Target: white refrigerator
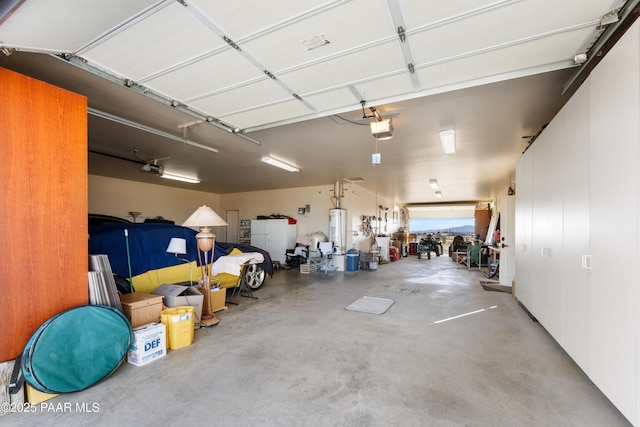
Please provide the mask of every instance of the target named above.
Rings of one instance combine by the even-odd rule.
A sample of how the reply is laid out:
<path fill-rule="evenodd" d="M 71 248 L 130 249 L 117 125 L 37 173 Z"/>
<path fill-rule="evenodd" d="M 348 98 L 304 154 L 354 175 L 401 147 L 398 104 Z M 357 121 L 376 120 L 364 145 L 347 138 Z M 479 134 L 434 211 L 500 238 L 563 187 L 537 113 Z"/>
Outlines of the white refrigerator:
<path fill-rule="evenodd" d="M 284 265 L 286 264 L 286 251 L 295 247 L 297 228 L 296 224 L 289 224 L 289 219 L 261 219 L 261 220 L 251 220 L 251 245 L 267 251 L 270 255 L 273 261 L 277 261 Z"/>

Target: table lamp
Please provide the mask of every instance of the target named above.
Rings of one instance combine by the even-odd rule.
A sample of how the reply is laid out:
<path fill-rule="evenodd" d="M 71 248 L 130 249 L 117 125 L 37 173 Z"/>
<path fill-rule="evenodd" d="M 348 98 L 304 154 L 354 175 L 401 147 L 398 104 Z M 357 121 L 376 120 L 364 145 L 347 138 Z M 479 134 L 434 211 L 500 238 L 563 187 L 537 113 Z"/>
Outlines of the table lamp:
<path fill-rule="evenodd" d="M 201 321 L 201 325 L 205 327 L 216 325 L 220 320 L 215 316 L 211 299 L 211 269 L 209 263 L 209 252 L 211 252 L 211 263 L 213 263 L 215 242 L 215 234 L 211 232 L 211 227 L 216 226 L 226 226 L 227 224 L 217 213 L 207 206 L 200 206 L 182 225 L 186 227 L 199 227 L 199 232 L 196 236 L 198 251 L 198 257 L 201 268 L 201 276 L 198 287 L 200 291 L 204 296 Z M 204 263 L 202 259 L 202 254 L 204 257 Z"/>
<path fill-rule="evenodd" d="M 190 261 L 185 258 L 178 258 L 178 255 L 187 255 L 186 243 L 186 239 L 182 238 L 178 238 L 174 237 L 175 238 L 171 238 L 170 242 L 166 250 L 167 253 L 173 253 L 178 260 L 183 261 L 189 264 L 190 277 L 189 285 L 190 287 L 193 283 L 192 266 Z"/>

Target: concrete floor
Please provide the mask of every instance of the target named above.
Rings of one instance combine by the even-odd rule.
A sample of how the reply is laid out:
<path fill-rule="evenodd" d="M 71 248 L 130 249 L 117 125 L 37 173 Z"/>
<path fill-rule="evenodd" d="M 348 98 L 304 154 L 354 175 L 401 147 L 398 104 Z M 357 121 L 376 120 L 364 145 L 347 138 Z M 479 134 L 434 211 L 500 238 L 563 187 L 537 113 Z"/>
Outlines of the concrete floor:
<path fill-rule="evenodd" d="M 381 266 L 375 271 L 304 275 L 292 270 L 278 270 L 256 294 L 258 300 L 241 299 L 239 305 L 217 313 L 221 321 L 217 326 L 196 331 L 193 345 L 169 352 L 167 356 L 141 368 L 125 363 L 109 379 L 82 392 L 57 397 L 33 413 L 15 413 L 0 418 L 0 425 L 95 426 L 422 426 L 615 426 L 630 425 L 543 329 L 526 315 L 509 293 L 484 291 L 479 282 L 485 276 L 456 266 L 447 256 L 419 260 L 414 256 Z M 382 316 L 347 311 L 343 308 L 364 295 L 394 299 L 396 303 Z M 78 411 L 76 405 L 92 408 L 96 412 Z"/>

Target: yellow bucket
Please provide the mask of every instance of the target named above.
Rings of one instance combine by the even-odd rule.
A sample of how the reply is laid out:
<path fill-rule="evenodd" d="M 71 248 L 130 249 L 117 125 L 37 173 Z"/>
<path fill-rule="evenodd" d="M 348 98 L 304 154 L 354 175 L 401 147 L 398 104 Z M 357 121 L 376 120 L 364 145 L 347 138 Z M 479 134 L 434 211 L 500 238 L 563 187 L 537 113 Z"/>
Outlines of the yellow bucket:
<path fill-rule="evenodd" d="M 166 327 L 167 348 L 176 349 L 191 345 L 194 335 L 194 306 L 178 306 L 163 310 L 161 313 L 161 321 Z"/>

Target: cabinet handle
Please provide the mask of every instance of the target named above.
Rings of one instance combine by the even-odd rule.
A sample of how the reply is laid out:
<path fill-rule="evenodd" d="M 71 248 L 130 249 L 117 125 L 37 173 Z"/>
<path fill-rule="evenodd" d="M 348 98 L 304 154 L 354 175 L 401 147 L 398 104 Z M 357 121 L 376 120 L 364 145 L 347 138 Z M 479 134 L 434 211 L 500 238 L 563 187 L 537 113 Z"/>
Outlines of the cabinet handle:
<path fill-rule="evenodd" d="M 582 268 L 589 270 L 591 270 L 592 269 L 592 265 L 591 261 L 592 257 L 591 255 L 582 255 Z"/>
<path fill-rule="evenodd" d="M 544 257 L 549 256 L 550 249 L 548 248 L 541 248 L 541 257 L 542 255 Z"/>

